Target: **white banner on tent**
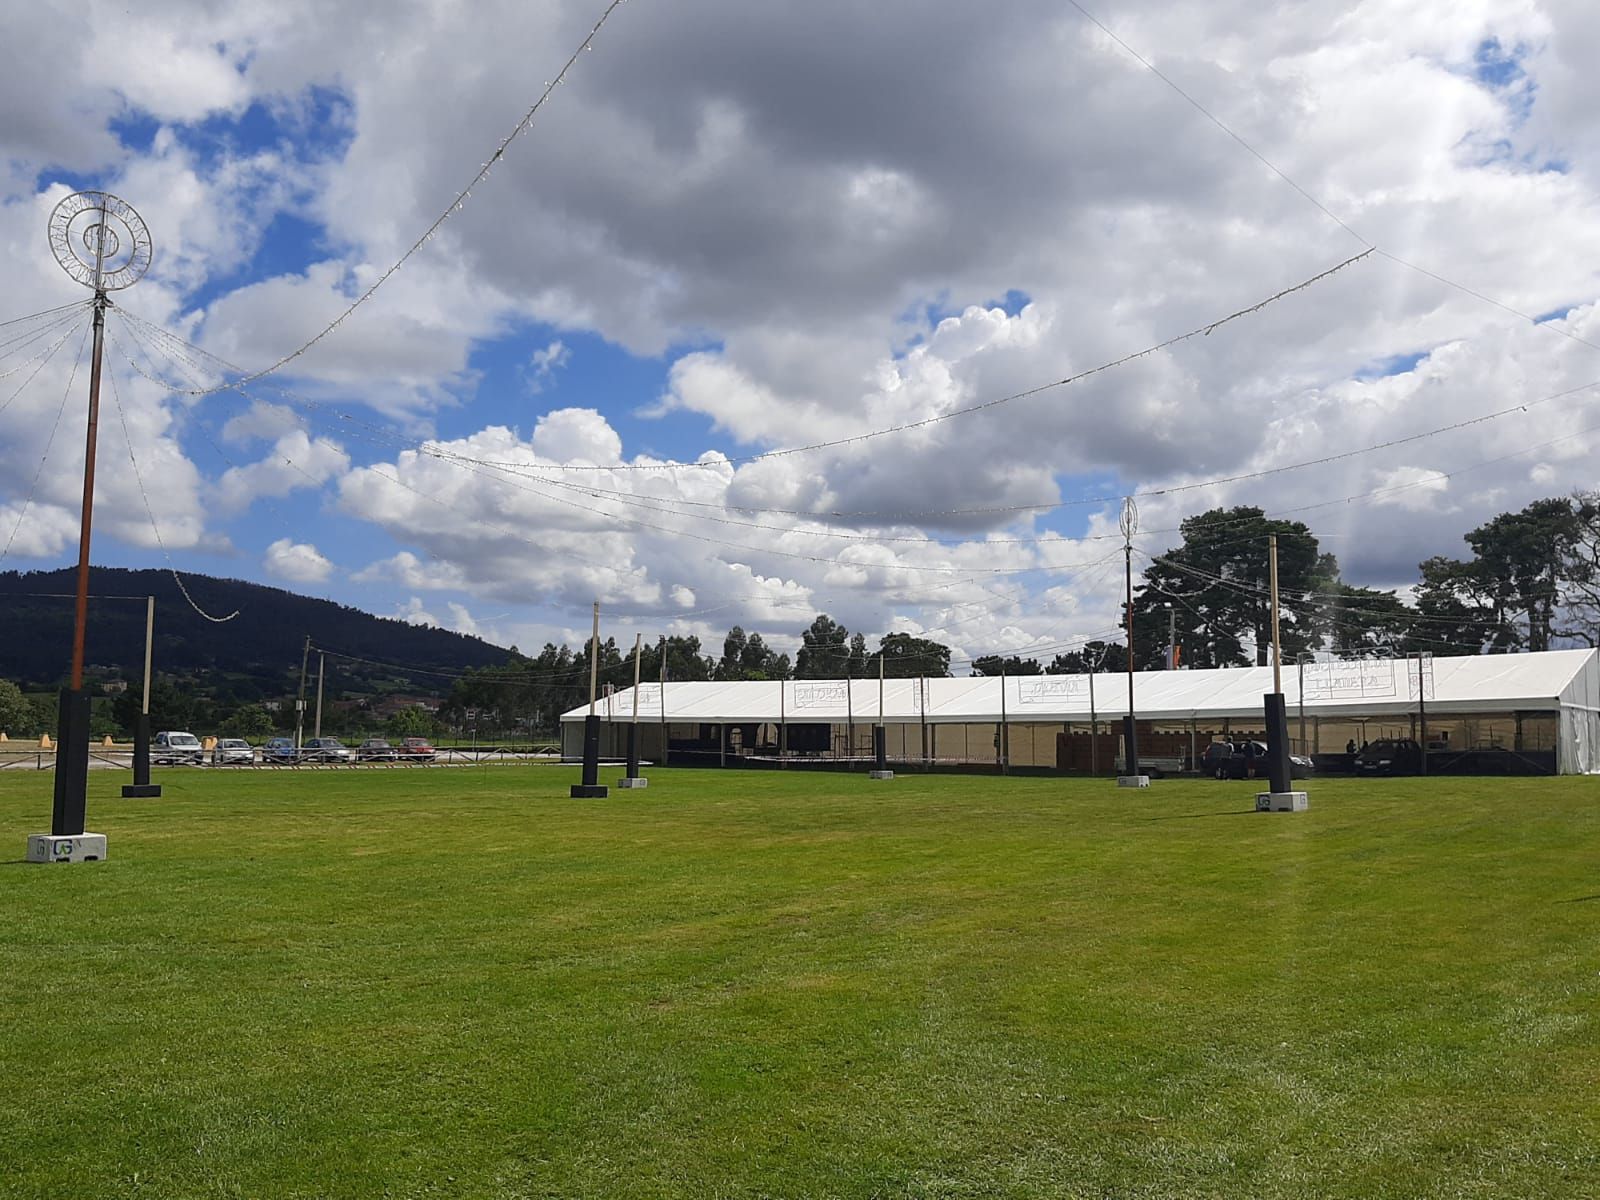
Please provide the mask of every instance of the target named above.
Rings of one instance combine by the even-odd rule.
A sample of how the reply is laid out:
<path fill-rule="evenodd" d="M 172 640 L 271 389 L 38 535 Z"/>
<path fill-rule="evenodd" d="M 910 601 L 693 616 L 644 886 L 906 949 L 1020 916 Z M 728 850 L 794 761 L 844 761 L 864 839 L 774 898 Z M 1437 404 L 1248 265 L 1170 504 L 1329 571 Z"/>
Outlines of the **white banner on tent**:
<path fill-rule="evenodd" d="M 1018 679 L 1018 703 L 1025 707 L 1058 707 L 1062 701 L 1087 695 L 1088 685 L 1087 676 L 1048 676 L 1044 677 L 1026 677 Z"/>
<path fill-rule="evenodd" d="M 657 683 L 641 683 L 638 688 L 637 703 L 637 710 L 640 716 L 650 715 L 658 717 L 661 715 L 661 685 Z M 613 713 L 616 719 L 623 720 L 630 718 L 633 714 L 634 699 L 631 688 L 616 694 L 613 703 Z"/>
<path fill-rule="evenodd" d="M 847 705 L 847 683 L 843 681 L 794 683 L 792 693 L 792 707 L 798 711 L 825 709 L 842 711 Z"/>
<path fill-rule="evenodd" d="M 1402 685 L 1399 676 L 1404 673 L 1406 693 L 1410 699 L 1417 700 L 1419 688 L 1418 675 L 1411 660 L 1354 660 L 1308 663 L 1303 669 L 1303 697 L 1307 700 L 1343 700 L 1394 699 L 1400 695 Z M 1422 699 L 1431 700 L 1434 692 L 1432 654 L 1424 656 L 1421 677 Z"/>

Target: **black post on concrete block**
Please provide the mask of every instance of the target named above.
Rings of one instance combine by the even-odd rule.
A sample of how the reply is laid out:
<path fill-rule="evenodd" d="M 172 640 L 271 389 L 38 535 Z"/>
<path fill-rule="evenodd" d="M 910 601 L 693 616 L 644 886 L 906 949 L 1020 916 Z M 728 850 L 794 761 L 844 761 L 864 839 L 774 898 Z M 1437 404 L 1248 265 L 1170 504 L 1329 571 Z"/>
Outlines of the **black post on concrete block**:
<path fill-rule="evenodd" d="M 1137 739 L 1136 718 L 1130 714 L 1123 717 L 1123 732 L 1125 755 L 1125 774 L 1129 777 L 1136 777 L 1140 774 Z"/>
<path fill-rule="evenodd" d="M 627 764 L 626 769 L 626 779 L 639 779 L 639 761 L 638 728 L 636 723 L 630 723 L 627 730 L 626 747 Z"/>
<path fill-rule="evenodd" d="M 136 721 L 133 756 L 133 783 L 122 787 L 122 797 L 127 798 L 151 798 L 160 797 L 162 793 L 161 786 L 150 784 L 150 720 L 147 713 L 142 713 Z"/>
<path fill-rule="evenodd" d="M 571 787 L 571 798 L 606 798 L 609 793 L 608 787 L 598 783 L 600 731 L 600 717 L 594 712 L 585 717 L 584 736 L 584 747 L 581 783 Z"/>
<path fill-rule="evenodd" d="M 1287 714 L 1285 697 L 1280 693 L 1268 693 L 1264 698 L 1265 731 L 1268 749 L 1268 767 L 1271 792 L 1281 794 L 1292 791 Z"/>
<path fill-rule="evenodd" d="M 873 741 L 876 770 L 881 771 L 887 770 L 887 748 L 886 727 L 881 724 L 876 724 L 873 730 Z"/>
<path fill-rule="evenodd" d="M 90 698 L 83 689 L 62 688 L 59 695 L 58 720 L 52 823 L 52 837 L 76 837 L 84 832 L 86 813 L 86 792 L 88 767 Z"/>

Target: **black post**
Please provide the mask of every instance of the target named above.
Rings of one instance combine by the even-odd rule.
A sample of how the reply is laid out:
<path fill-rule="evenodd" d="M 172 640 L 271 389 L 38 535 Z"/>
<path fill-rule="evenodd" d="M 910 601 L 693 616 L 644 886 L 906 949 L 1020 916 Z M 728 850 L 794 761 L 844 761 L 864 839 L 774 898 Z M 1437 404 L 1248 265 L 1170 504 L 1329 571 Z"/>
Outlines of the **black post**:
<path fill-rule="evenodd" d="M 886 727 L 880 723 L 874 726 L 873 735 L 876 770 L 882 772 L 887 770 L 887 748 Z"/>
<path fill-rule="evenodd" d="M 140 714 L 136 723 L 133 757 L 133 770 L 134 784 L 139 786 L 150 785 L 150 722 L 148 714 Z"/>
<path fill-rule="evenodd" d="M 1123 718 L 1123 731 L 1126 761 L 1126 767 L 1125 774 L 1130 777 L 1138 776 L 1139 770 L 1136 723 L 1136 718 L 1130 714 Z"/>
<path fill-rule="evenodd" d="M 639 779 L 639 763 L 638 728 L 636 723 L 630 723 L 627 730 L 626 748 L 627 758 L 626 777 L 630 779 Z"/>
<path fill-rule="evenodd" d="M 75 837 L 85 832 L 90 700 L 84 689 L 62 688 L 59 695 L 58 720 L 52 823 L 52 837 Z"/>
<path fill-rule="evenodd" d="M 150 748 L 151 740 L 150 719 L 148 713 L 142 713 L 136 720 L 133 756 L 133 784 L 122 786 L 121 793 L 124 798 L 153 798 L 162 796 L 162 786 L 150 783 Z"/>
<path fill-rule="evenodd" d="M 609 790 L 598 782 L 600 736 L 600 718 L 598 714 L 592 713 L 585 717 L 584 734 L 584 744 L 581 783 L 571 788 L 571 797 L 576 798 L 606 798 Z"/>
<path fill-rule="evenodd" d="M 1286 793 L 1292 791 L 1286 702 L 1282 693 L 1268 693 L 1264 698 L 1265 731 L 1267 740 L 1270 789 L 1274 793 Z"/>
<path fill-rule="evenodd" d="M 1419 771 L 1422 776 L 1427 776 L 1428 740 L 1423 670 L 1424 664 L 1423 656 L 1420 651 L 1417 656 L 1418 719 L 1420 756 L 1419 763 Z"/>

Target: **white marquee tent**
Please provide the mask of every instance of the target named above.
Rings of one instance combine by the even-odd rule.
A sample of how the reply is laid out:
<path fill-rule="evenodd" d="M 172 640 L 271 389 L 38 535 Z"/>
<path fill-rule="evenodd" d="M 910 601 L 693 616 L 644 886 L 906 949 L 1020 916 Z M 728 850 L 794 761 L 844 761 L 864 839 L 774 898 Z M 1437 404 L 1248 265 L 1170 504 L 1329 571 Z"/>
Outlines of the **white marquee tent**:
<path fill-rule="evenodd" d="M 1292 720 L 1301 711 L 1313 719 L 1406 717 L 1424 708 L 1429 719 L 1500 713 L 1545 714 L 1560 721 L 1555 760 L 1561 773 L 1600 773 L 1600 652 L 1581 649 L 1510 655 L 1355 660 L 1285 666 L 1282 685 Z M 1126 674 L 896 679 L 883 682 L 881 717 L 885 725 L 972 725 L 1004 722 L 1069 724 L 1114 721 L 1127 711 Z M 753 723 L 869 726 L 880 719 L 878 679 L 770 682 L 666 682 L 666 714 L 662 714 L 662 684 L 642 684 L 637 697 L 638 722 L 726 726 Z M 1137 717 L 1144 722 L 1248 721 L 1261 718 L 1264 694 L 1273 687 L 1271 667 L 1140 672 L 1134 676 Z M 629 687 L 599 701 L 598 715 L 613 724 L 633 719 L 635 696 Z M 580 749 L 587 704 L 563 715 L 563 746 L 569 755 Z"/>

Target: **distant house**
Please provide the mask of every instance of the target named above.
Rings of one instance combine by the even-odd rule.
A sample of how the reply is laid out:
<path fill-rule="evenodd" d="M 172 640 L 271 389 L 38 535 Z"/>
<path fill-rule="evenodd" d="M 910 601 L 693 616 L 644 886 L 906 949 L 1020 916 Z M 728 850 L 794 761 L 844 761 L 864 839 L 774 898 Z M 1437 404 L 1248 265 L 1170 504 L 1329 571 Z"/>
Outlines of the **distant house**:
<path fill-rule="evenodd" d="M 382 717 L 392 716 L 400 712 L 415 709 L 432 715 L 439 711 L 440 703 L 432 698 L 397 693 L 382 697 L 372 702 L 370 706 L 371 711 Z"/>
<path fill-rule="evenodd" d="M 101 686 L 104 694 L 111 695 L 116 695 L 125 693 L 128 689 L 128 684 L 126 680 L 117 679 L 104 682 Z"/>

